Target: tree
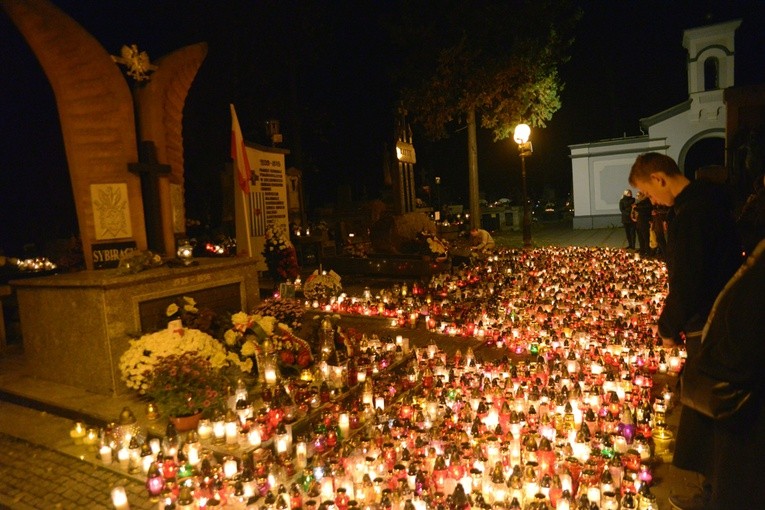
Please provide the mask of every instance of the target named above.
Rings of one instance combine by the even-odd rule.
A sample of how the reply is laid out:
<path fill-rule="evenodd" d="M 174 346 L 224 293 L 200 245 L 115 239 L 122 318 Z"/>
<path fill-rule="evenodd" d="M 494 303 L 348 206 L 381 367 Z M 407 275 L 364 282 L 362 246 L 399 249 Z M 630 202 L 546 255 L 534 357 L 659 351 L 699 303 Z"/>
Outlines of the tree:
<path fill-rule="evenodd" d="M 479 221 L 476 125 L 492 130 L 495 141 L 509 137 L 515 125 L 523 121 L 533 127 L 544 127 L 561 105 L 560 92 L 563 86 L 558 73 L 558 66 L 567 60 L 567 53 L 573 41 L 573 30 L 580 16 L 580 12 L 566 1 L 544 0 L 540 1 L 454 0 L 439 3 L 439 10 L 434 12 L 431 1 L 405 1 L 393 35 L 402 52 L 398 78 L 403 101 L 414 123 L 421 127 L 428 138 L 434 140 L 448 136 L 449 128 L 464 123 L 468 130 L 468 140 L 471 226 L 478 226 Z"/>

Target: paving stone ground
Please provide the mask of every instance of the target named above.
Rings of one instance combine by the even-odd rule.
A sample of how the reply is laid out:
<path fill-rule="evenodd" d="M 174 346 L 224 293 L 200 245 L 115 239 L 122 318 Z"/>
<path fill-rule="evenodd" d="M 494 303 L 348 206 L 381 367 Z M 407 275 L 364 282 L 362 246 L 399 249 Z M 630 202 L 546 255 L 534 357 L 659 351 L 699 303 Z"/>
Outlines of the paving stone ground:
<path fill-rule="evenodd" d="M 22 439 L 0 432 L 0 508 L 16 510 L 45 509 L 114 509 L 110 494 L 113 487 L 122 486 L 126 490 L 131 510 L 156 509 L 158 503 L 150 501 L 142 483 L 91 463 L 46 447 L 31 443 Z"/>

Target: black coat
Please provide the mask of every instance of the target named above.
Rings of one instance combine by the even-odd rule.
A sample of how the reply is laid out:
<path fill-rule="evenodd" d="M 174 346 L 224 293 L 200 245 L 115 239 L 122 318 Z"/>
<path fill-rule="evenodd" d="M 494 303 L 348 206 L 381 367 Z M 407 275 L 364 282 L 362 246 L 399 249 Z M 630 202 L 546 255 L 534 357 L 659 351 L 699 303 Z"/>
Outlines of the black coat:
<path fill-rule="evenodd" d="M 713 508 L 763 508 L 762 481 L 765 477 L 765 401 L 763 394 L 765 381 L 765 242 L 761 242 L 752 256 L 725 288 L 714 305 L 704 332 L 702 347 L 698 357 L 689 359 L 687 363 L 698 363 L 701 370 L 720 380 L 729 381 L 754 390 L 754 398 L 737 414 L 725 420 L 713 422 L 713 439 L 707 447 L 712 449 L 712 467 L 709 481 L 712 486 Z"/>
<path fill-rule="evenodd" d="M 621 217 L 622 224 L 628 224 L 632 223 L 631 217 L 630 217 L 633 204 L 635 203 L 635 198 L 630 196 L 625 195 L 620 199 L 619 206 Z"/>
<path fill-rule="evenodd" d="M 677 197 L 668 215 L 667 250 L 666 258 L 669 289 L 658 323 L 660 334 L 664 337 L 678 339 L 681 332 L 701 331 L 716 296 L 742 263 L 740 244 L 728 200 L 721 187 L 699 180 L 691 182 Z"/>
<path fill-rule="evenodd" d="M 741 254 L 740 245 L 726 196 L 720 187 L 707 182 L 695 180 L 680 192 L 668 216 L 669 223 L 666 258 L 669 288 L 663 309 L 658 321 L 659 332 L 663 337 L 672 338 L 679 342 L 681 333 L 701 332 L 716 297 L 741 264 Z M 700 473 L 709 476 L 713 467 L 713 457 L 709 445 L 712 440 L 713 424 L 712 420 L 689 408 L 683 406 L 678 427 L 673 464 L 679 468 Z M 697 337 L 694 342 L 688 341 L 688 356 L 692 356 L 700 342 Z"/>

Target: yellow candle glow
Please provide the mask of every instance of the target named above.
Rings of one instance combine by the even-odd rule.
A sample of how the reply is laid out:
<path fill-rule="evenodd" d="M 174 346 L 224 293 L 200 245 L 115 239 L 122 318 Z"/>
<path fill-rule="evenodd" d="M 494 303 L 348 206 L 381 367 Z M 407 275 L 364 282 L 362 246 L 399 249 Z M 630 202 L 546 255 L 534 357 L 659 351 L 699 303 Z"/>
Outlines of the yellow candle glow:
<path fill-rule="evenodd" d="M 338 426 L 342 435 L 343 439 L 347 439 L 349 434 L 350 428 L 350 424 L 349 417 L 348 413 L 341 413 L 338 417 Z"/>
<path fill-rule="evenodd" d="M 296 461 L 297 467 L 301 469 L 306 467 L 307 463 L 307 446 L 306 442 L 301 441 L 296 444 Z"/>
<path fill-rule="evenodd" d="M 128 510 L 130 508 L 126 492 L 124 488 L 119 486 L 112 489 L 111 494 L 112 502 L 116 510 Z"/>
<path fill-rule="evenodd" d="M 106 445 L 104 445 L 99 449 L 99 453 L 102 463 L 108 465 L 112 463 L 112 448 Z"/>
<path fill-rule="evenodd" d="M 256 428 L 252 428 L 248 435 L 248 440 L 251 445 L 255 447 L 259 447 L 262 441 L 262 437 L 260 431 Z"/>

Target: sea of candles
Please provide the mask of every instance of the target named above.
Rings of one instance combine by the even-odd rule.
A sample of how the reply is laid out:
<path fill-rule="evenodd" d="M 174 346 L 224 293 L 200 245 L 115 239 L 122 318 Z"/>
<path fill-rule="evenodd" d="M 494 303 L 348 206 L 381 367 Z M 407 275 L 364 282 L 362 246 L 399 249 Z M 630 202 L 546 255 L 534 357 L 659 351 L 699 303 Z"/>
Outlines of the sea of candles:
<path fill-rule="evenodd" d="M 307 417 L 294 448 L 284 446 L 293 433 L 277 429 L 258 447 L 249 446 L 241 428 L 239 448 L 223 459 L 217 456 L 214 440 L 180 444 L 174 455 L 154 455 L 147 479 L 155 486 L 163 479 L 162 503 L 179 500 L 182 489 L 200 508 L 213 498 L 223 508 L 243 508 L 276 505 L 281 492 L 289 506 L 310 501 L 333 501 L 339 510 L 354 502 L 363 506 L 381 505 L 403 510 L 409 503 L 422 510 L 433 508 L 443 497 L 460 498 L 466 505 L 495 504 L 528 506 L 532 502 L 546 502 L 550 508 L 571 508 L 585 499 L 606 509 L 634 501 L 651 501 L 654 426 L 663 423 L 663 407 L 653 405 L 650 380 L 656 372 L 636 363 L 639 358 L 651 359 L 648 350 L 630 359 L 626 352 L 600 359 L 598 352 L 562 344 L 528 360 L 481 362 L 470 352 L 450 356 L 429 346 L 414 349 L 414 355 L 396 368 L 398 376 L 382 372 L 357 389 L 384 401 L 384 406 L 360 405 L 360 398 L 338 398 Z M 575 350 L 580 369 L 569 373 L 567 359 Z M 590 364 L 598 358 L 604 371 L 593 375 Z M 413 380 L 399 376 L 401 372 L 414 374 Z M 614 388 L 604 393 L 603 387 L 626 389 L 621 395 Z M 619 373 L 620 382 L 610 376 Z"/>
<path fill-rule="evenodd" d="M 522 354 L 532 349 L 535 342 L 548 336 L 560 337 L 577 332 L 585 336 L 580 342 L 594 336 L 605 337 L 626 334 L 634 343 L 656 342 L 655 319 L 661 309 L 666 288 L 666 267 L 658 260 L 635 258 L 623 250 L 567 247 L 530 250 L 506 250 L 473 266 L 435 275 L 427 284 L 395 285 L 374 294 L 366 287 L 361 296 L 330 297 L 326 302 L 306 302 L 307 307 L 326 311 L 388 318 L 391 327 L 417 326 L 422 315 L 424 328 L 452 336 L 466 336 L 484 339 L 487 343 Z M 682 361 L 678 356 L 671 370 L 677 370 Z"/>
<path fill-rule="evenodd" d="M 421 327 L 447 335 L 475 337 L 507 353 L 504 359 L 484 362 L 469 350 L 449 356 L 434 343 L 415 349 L 404 336 L 352 338 L 360 357 L 353 367 L 318 367 L 304 380 L 268 380 L 276 399 L 260 403 L 250 418 L 226 423 L 224 419 L 200 422 L 198 446 L 181 445 L 169 455 L 152 450 L 152 478 L 164 477 L 163 502 L 192 498 L 199 503 L 213 499 L 232 508 L 289 505 L 331 502 L 340 510 L 377 505 L 397 510 L 427 510 L 449 499 L 460 507 L 484 504 L 542 504 L 565 510 L 587 500 L 604 508 L 626 507 L 636 500 L 651 502 L 651 460 L 668 455 L 671 437 L 663 418 L 673 399 L 668 390 L 654 403 L 653 388 L 655 374 L 676 374 L 684 363 L 685 351 L 658 348 L 655 322 L 662 305 L 667 272 L 661 262 L 633 258 L 618 250 L 587 248 L 550 248 L 527 251 L 506 251 L 472 267 L 433 277 L 428 284 L 398 285 L 374 295 L 368 288 L 360 297 L 344 295 L 306 304 L 322 311 L 387 317 L 394 327 Z M 276 432 L 287 414 L 302 424 L 298 436 Z M 238 463 L 216 455 L 227 441 Z M 183 478 L 177 476 L 177 467 L 185 462 L 192 465 Z M 290 399 L 278 398 L 283 384 Z"/>

